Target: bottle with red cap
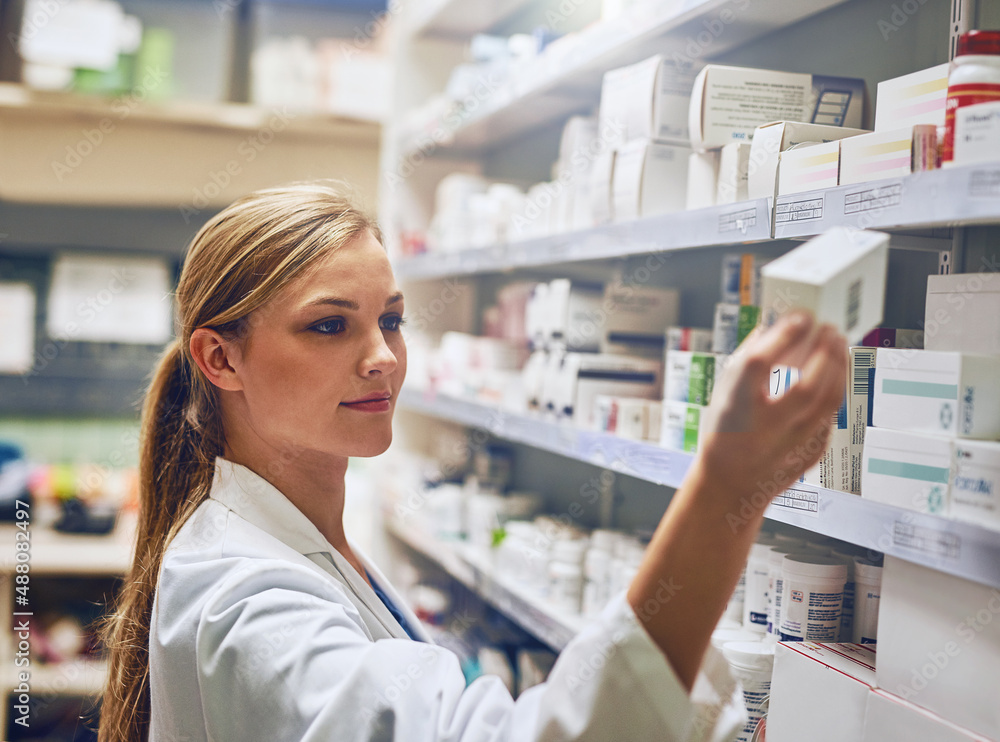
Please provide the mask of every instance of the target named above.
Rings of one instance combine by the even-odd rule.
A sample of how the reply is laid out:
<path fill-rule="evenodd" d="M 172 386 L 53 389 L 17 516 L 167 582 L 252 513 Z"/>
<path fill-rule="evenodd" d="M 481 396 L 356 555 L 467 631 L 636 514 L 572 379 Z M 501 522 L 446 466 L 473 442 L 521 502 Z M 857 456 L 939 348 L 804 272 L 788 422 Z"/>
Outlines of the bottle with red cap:
<path fill-rule="evenodd" d="M 942 165 L 947 166 L 953 158 L 956 110 L 965 106 L 1000 100 L 1000 31 L 990 30 L 974 30 L 961 35 L 958 44 L 956 56 L 952 62 L 949 78 L 946 108 L 946 128 L 945 139 L 940 152 Z"/>

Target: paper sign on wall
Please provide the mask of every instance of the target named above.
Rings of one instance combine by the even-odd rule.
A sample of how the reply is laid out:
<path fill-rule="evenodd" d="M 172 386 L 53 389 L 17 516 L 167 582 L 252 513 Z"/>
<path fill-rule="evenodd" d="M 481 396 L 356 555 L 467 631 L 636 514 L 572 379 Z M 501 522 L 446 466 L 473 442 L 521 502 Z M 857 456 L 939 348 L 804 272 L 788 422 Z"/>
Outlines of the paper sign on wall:
<path fill-rule="evenodd" d="M 51 338 L 75 341 L 114 342 L 138 344 L 163 344 L 170 339 L 172 332 L 172 304 L 169 298 L 170 272 L 166 261 L 156 258 L 104 255 L 96 256 L 62 255 L 54 263 L 48 301 L 47 332 Z"/>

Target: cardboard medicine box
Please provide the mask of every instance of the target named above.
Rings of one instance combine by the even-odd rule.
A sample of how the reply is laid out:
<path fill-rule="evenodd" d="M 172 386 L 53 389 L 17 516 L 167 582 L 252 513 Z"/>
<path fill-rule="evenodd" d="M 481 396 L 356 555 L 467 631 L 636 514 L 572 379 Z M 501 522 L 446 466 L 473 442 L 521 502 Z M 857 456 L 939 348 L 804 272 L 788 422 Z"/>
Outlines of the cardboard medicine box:
<path fill-rule="evenodd" d="M 984 440 L 1000 440 L 1000 356 L 979 355 L 904 349 L 879 348 L 877 352 L 875 377 L 873 423 L 875 427 Z"/>
<path fill-rule="evenodd" d="M 889 236 L 879 232 L 833 228 L 762 267 L 762 318 L 765 326 L 770 326 L 782 315 L 796 308 L 811 310 L 819 322 L 833 324 L 853 344 L 857 344 L 867 332 L 881 323 L 883 315 Z"/>

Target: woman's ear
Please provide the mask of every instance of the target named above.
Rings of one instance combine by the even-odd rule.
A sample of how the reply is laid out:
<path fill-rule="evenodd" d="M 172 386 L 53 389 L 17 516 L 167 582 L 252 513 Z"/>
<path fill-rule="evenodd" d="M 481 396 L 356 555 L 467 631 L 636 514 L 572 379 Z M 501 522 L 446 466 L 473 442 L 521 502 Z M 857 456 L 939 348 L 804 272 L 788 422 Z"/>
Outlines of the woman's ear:
<path fill-rule="evenodd" d="M 194 361 L 212 384 L 221 389 L 228 391 L 239 391 L 243 389 L 242 383 L 233 361 L 239 359 L 232 357 L 239 352 L 234 343 L 227 341 L 217 332 L 211 329 L 202 327 L 193 331 L 189 345 Z"/>

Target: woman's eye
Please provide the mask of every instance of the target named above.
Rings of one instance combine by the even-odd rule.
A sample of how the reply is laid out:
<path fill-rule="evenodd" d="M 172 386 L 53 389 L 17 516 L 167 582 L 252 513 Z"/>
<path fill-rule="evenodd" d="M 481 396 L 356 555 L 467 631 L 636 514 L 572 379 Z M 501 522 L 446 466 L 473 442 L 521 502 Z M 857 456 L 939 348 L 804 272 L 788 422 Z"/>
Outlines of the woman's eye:
<path fill-rule="evenodd" d="M 404 318 L 400 316 L 390 316 L 382 318 L 381 323 L 382 329 L 394 332 L 399 331 L 400 328 L 405 322 Z"/>
<path fill-rule="evenodd" d="M 329 319 L 312 326 L 312 330 L 321 334 L 330 335 L 338 334 L 344 330 L 344 320 L 337 318 L 339 319 Z"/>

